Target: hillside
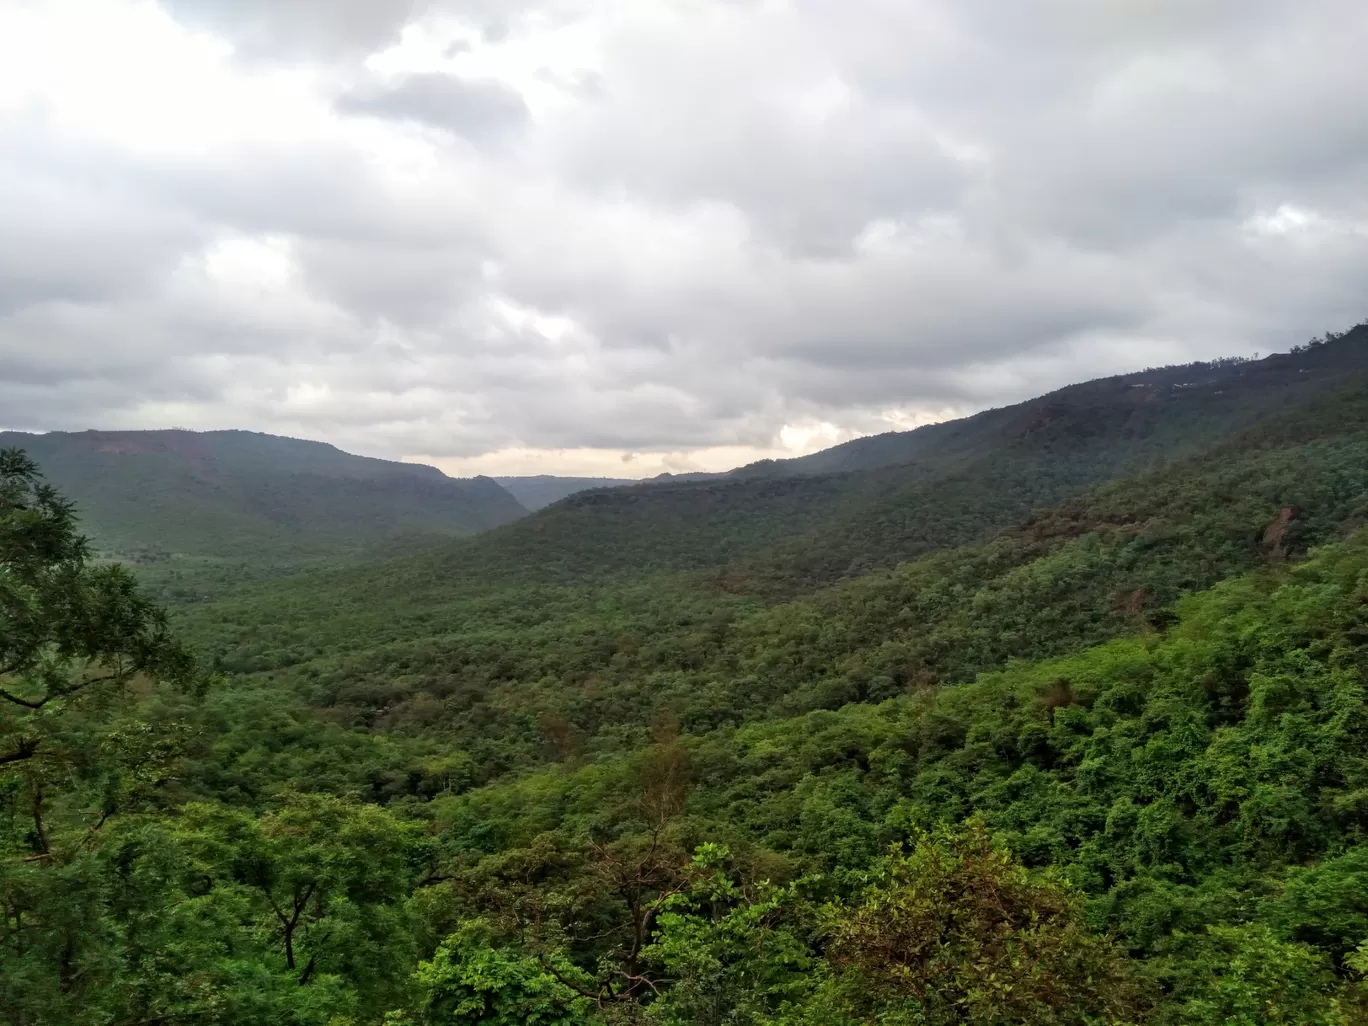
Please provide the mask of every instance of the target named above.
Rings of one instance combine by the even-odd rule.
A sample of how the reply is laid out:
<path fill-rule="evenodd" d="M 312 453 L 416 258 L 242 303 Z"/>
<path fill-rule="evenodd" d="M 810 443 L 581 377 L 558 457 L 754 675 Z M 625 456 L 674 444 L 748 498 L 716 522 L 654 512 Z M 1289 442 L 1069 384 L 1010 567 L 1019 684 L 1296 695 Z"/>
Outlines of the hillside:
<path fill-rule="evenodd" d="M 21 447 L 40 463 L 48 480 L 76 502 L 93 543 L 105 553 L 151 563 L 189 557 L 262 563 L 297 560 L 352 551 L 404 535 L 455 536 L 486 530 L 522 516 L 526 511 L 492 479 L 455 480 L 430 467 L 351 455 L 328 444 L 243 431 L 169 431 L 0 433 L 0 447 Z"/>
<path fill-rule="evenodd" d="M 769 1011 L 753 1021 L 821 1023 L 834 1002 L 851 1022 L 877 1021 L 878 1000 L 819 922 L 875 930 L 881 901 L 910 901 L 897 876 L 960 861 L 978 882 L 1015 864 L 1067 885 L 1078 921 L 1115 939 L 1106 992 L 1134 1021 L 1195 1025 L 1231 1021 L 1239 988 L 1290 1011 L 1246 1020 L 1338 1024 L 1331 1007 L 1360 1008 L 1354 951 L 1367 937 L 1357 805 L 1363 786 L 1365 536 L 1368 519 L 1368 383 L 1353 371 L 1361 336 L 1330 352 L 1343 374 L 1286 376 L 1140 404 L 1058 406 L 1063 433 L 1034 451 L 1002 417 L 1006 450 L 1069 482 L 1071 460 L 1094 474 L 1107 437 L 1138 467 L 986 528 L 969 495 L 1012 509 L 1025 479 L 997 452 L 943 476 L 967 498 L 925 525 L 922 554 L 892 563 L 878 550 L 834 582 L 790 575 L 783 590 L 754 587 L 757 573 L 793 570 L 783 533 L 747 517 L 761 507 L 787 526 L 804 522 L 816 494 L 850 517 L 922 494 L 887 467 L 862 473 L 668 485 L 586 494 L 445 552 L 254 589 L 180 619 L 239 683 L 214 706 L 229 733 L 196 765 L 194 789 L 252 807 L 283 787 L 329 790 L 416 813 L 436 833 L 443 922 L 487 922 L 480 944 L 506 958 L 565 958 L 567 978 L 591 992 L 620 973 L 650 976 L 663 996 L 637 995 L 683 1026 L 704 984 Z M 680 886 L 692 897 L 652 927 L 658 947 L 639 955 L 615 924 L 632 920 L 636 872 L 649 902 Z M 643 542 L 604 571 L 586 548 L 544 564 L 548 549 L 594 532 Z M 761 964 L 810 1018 L 788 1020 L 752 973 Z M 735 977 L 688 976 L 689 952 L 737 966 Z M 1005 864 L 972 854 L 979 828 L 1012 854 Z M 712 844 L 715 876 L 692 875 L 690 853 Z M 651 524 L 662 547 L 703 532 L 691 547 L 651 554 Z M 948 883 L 937 900 L 953 911 L 971 899 Z M 1281 968 L 1255 981 L 1238 974 L 1250 961 Z M 884 855 L 894 841 L 907 845 L 912 869 Z M 833 529 L 814 517 L 808 538 Z"/>
<path fill-rule="evenodd" d="M 638 480 L 597 477 L 564 477 L 549 475 L 534 475 L 530 476 L 497 476 L 493 479 L 512 494 L 517 501 L 528 510 L 535 511 L 557 502 L 575 493 L 592 489 L 628 486 L 638 484 Z"/>
<path fill-rule="evenodd" d="M 865 962 L 844 955 L 831 930 L 856 917 L 864 945 L 946 945 L 944 968 L 913 960 L 907 971 L 930 973 L 934 995 L 972 955 L 950 941 L 984 887 L 1001 903 L 1010 891 L 972 833 L 981 829 L 1043 880 L 1067 881 L 1081 919 L 1114 939 L 1130 961 L 1134 993 L 1115 976 L 1106 988 L 1114 997 L 1135 1001 L 1126 1020 L 1202 1026 L 1231 1023 L 1361 1023 L 1368 913 L 1360 887 L 1366 867 L 1358 810 L 1368 773 L 1364 752 L 1364 598 L 1368 553 L 1362 533 L 1300 566 L 1269 568 L 1182 601 L 1165 633 L 1145 633 L 940 690 L 929 689 L 699 736 L 660 736 L 637 753 L 560 766 L 535 775 L 435 801 L 460 915 L 494 915 L 500 923 L 554 904 L 587 919 L 607 896 L 591 884 L 608 860 L 639 852 L 624 841 L 604 851 L 587 840 L 625 830 L 649 838 L 663 768 L 676 767 L 658 865 L 684 867 L 678 854 L 703 839 L 728 846 L 719 867 L 735 884 L 721 893 L 698 883 L 693 902 L 657 927 L 665 939 L 695 946 L 697 956 L 744 961 L 724 983 L 733 1000 L 753 1000 L 782 1023 L 783 1001 L 816 1008 L 804 1022 L 824 1022 L 832 1004 L 849 1010 L 839 1022 L 870 1022 L 891 998 L 876 986 L 882 946 Z M 583 963 L 633 959 L 628 944 L 571 934 L 556 949 Z M 1014 980 L 1012 960 L 986 941 L 974 964 Z M 1006 1019 L 971 1016 L 942 1022 L 1095 1022 L 1082 1015 L 1058 1020 L 1027 1015 Z M 667 1009 L 694 998 L 695 979 L 677 977 Z M 970 878 L 947 888 L 939 874 L 948 862 Z M 761 877 L 805 884 L 775 893 L 755 883 Z M 757 966 L 788 985 L 782 994 L 766 988 Z M 1033 930 L 1050 932 L 1047 915 L 1022 913 Z M 532 864 L 542 872 L 522 887 L 515 868 Z M 945 826 L 968 821 L 968 845 Z M 553 943 L 538 931 L 528 946 Z M 891 843 L 911 854 L 886 856 Z"/>
<path fill-rule="evenodd" d="M 1124 407 L 1172 402 L 1195 395 L 1199 402 L 1235 390 L 1242 394 L 1295 387 L 1298 375 L 1308 375 L 1322 382 L 1338 373 L 1362 373 L 1368 366 L 1363 352 L 1368 326 L 1360 324 L 1346 333 L 1334 333 L 1285 354 L 1274 354 L 1262 360 L 1231 359 L 1157 368 L 1076 384 L 1016 406 L 990 410 L 973 416 L 905 431 L 858 438 L 803 457 L 764 461 L 736 469 L 729 475 L 738 477 L 822 474 L 874 469 L 923 460 L 941 466 L 979 458 L 1000 447 L 1004 436 L 1022 432 L 1056 418 L 1117 403 Z M 1139 431 L 1149 430 L 1149 423 L 1142 419 L 1134 426 Z M 1179 440 L 1190 444 L 1200 439 L 1185 436 Z"/>
<path fill-rule="evenodd" d="M 288 685 L 342 724 L 439 736 L 471 753 L 485 778 L 548 756 L 545 722 L 565 723 L 579 751 L 616 751 L 665 715 L 689 732 L 705 732 L 754 719 L 888 696 L 911 687 L 960 682 L 1016 659 L 1039 658 L 1162 622 L 1163 610 L 1180 596 L 1271 561 L 1285 561 L 1368 521 L 1368 387 L 1358 387 L 1294 408 L 1195 456 L 1099 486 L 1053 507 L 1037 509 L 981 541 L 958 545 L 955 525 L 920 558 L 777 600 L 736 584 L 749 563 L 683 573 L 660 568 L 575 584 L 553 566 L 540 577 L 530 567 L 472 580 L 430 554 L 256 588 L 181 617 L 182 629 L 218 653 L 222 667 Z"/>
<path fill-rule="evenodd" d="M 1360 327 L 1330 341 L 1259 361 L 1230 361 L 1154 371 L 1077 385 L 1023 404 L 905 434 L 904 443 L 925 447 L 921 458 L 897 464 L 831 474 L 743 474 L 689 481 L 653 481 L 633 487 L 582 492 L 499 530 L 433 551 L 419 573 L 439 573 L 448 589 L 463 582 L 479 589 L 489 579 L 580 585 L 588 580 L 674 571 L 713 571 L 733 591 L 782 596 L 890 566 L 945 547 L 986 539 L 1042 506 L 1053 505 L 1111 479 L 1202 452 L 1300 404 L 1368 380 L 1368 328 Z"/>

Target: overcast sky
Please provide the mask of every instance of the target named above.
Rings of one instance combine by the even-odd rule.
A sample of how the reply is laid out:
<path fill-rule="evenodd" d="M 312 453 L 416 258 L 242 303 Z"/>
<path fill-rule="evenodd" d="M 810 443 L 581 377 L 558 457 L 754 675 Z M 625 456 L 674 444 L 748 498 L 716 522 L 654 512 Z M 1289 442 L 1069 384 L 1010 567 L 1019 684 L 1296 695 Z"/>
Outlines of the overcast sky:
<path fill-rule="evenodd" d="M 1360 0 L 116 0 L 0 0 L 0 428 L 242 427 L 331 441 L 354 452 L 431 461 L 454 473 L 598 473 L 622 476 L 725 467 L 1010 402 L 1074 380 L 1187 359 L 1275 350 L 1368 317 L 1368 4 Z"/>

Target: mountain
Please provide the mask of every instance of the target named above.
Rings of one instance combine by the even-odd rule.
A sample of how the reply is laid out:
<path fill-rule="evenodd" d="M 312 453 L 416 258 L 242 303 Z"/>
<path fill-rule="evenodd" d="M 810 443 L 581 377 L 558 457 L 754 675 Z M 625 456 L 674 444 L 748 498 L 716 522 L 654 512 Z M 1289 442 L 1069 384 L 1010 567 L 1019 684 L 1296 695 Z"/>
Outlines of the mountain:
<path fill-rule="evenodd" d="M 492 479 L 451 480 L 434 467 L 355 456 L 328 444 L 251 432 L 165 430 L 57 432 L 42 434 L 0 432 L 0 447 L 22 447 L 40 464 L 48 481 L 76 502 L 91 540 L 103 552 L 154 560 L 175 556 L 264 561 L 296 560 L 349 551 L 408 535 L 457 536 L 486 530 L 515 520 L 527 511 Z"/>
<path fill-rule="evenodd" d="M 1299 376 L 1309 374 L 1312 391 L 1342 372 L 1360 373 L 1366 370 L 1363 341 L 1368 328 L 1361 324 L 1347 333 L 1330 333 L 1326 338 L 1258 361 L 1235 358 L 1158 368 L 1075 384 L 1021 404 L 909 430 L 858 438 L 803 457 L 761 461 L 729 472 L 732 477 L 811 475 L 867 470 L 914 462 L 935 467 L 964 462 L 998 449 L 1006 437 L 1034 430 L 1063 417 L 1088 416 L 1088 410 L 1108 414 L 1114 404 L 1130 409 L 1160 405 L 1172 408 L 1175 400 L 1195 397 L 1197 401 L 1177 404 L 1192 409 L 1207 405 L 1217 417 L 1221 406 L 1231 407 L 1255 392 L 1270 393 L 1287 389 L 1293 394 L 1304 393 L 1306 384 Z M 1168 409 L 1138 418 L 1125 432 L 1147 432 L 1162 421 L 1172 420 Z M 1175 439 L 1190 446 L 1198 439 L 1182 427 Z M 1223 404 L 1210 403 L 1211 398 L 1228 395 Z"/>
<path fill-rule="evenodd" d="M 890 844 L 927 845 L 981 821 L 1025 868 L 1063 873 L 1093 929 L 1114 935 L 1169 1013 L 1154 1022 L 1220 1022 L 1176 1015 L 1246 945 L 1329 968 L 1368 936 L 1368 909 L 1358 897 L 1358 804 L 1368 778 L 1363 752 L 1364 581 L 1368 581 L 1368 338 L 1362 330 L 1280 359 L 1173 371 L 1168 381 L 1116 378 L 949 426 L 951 441 L 909 462 L 832 474 L 738 477 L 585 492 L 502 528 L 412 557 L 275 582 L 178 615 L 177 622 L 237 684 L 215 712 L 232 732 L 197 769 L 196 789 L 246 804 L 289 789 L 318 788 L 413 812 L 443 851 L 434 870 L 461 919 L 509 916 L 493 943 L 507 957 L 544 950 L 517 927 L 547 907 L 562 917 L 546 944 L 585 973 L 634 955 L 613 937 L 611 901 L 594 881 L 689 878 L 692 852 L 712 852 L 735 892 L 701 887 L 688 943 L 746 966 L 774 941 L 767 927 L 740 955 L 733 949 L 744 915 L 805 933 L 822 901 L 858 902 L 883 870 Z M 718 924 L 716 895 L 765 894 Z M 809 881 L 780 902 L 760 881 Z M 790 938 L 807 966 L 830 950 Z M 259 724 L 292 708 L 278 729 Z M 1311 988 L 1328 1003 L 1332 982 Z"/>
<path fill-rule="evenodd" d="M 527 510 L 536 511 L 578 492 L 594 489 L 630 486 L 640 483 L 635 479 L 565 477 L 545 475 L 527 476 L 497 476 L 493 479 L 507 490 Z"/>
<path fill-rule="evenodd" d="M 620 488 L 639 485 L 712 480 L 728 476 L 728 473 L 689 472 L 679 473 L 665 472 L 650 478 L 635 479 L 561 477 L 550 475 L 499 477 L 493 478 L 514 496 L 528 510 L 536 511 L 570 496 L 583 492 L 607 488 Z"/>
<path fill-rule="evenodd" d="M 633 487 L 582 491 L 517 522 L 429 555 L 449 581 L 536 580 L 565 584 L 670 571 L 709 571 L 737 591 L 783 595 L 897 564 L 932 551 L 984 538 L 1017 522 L 1035 508 L 1052 505 L 1117 477 L 1198 454 L 1297 406 L 1368 380 L 1368 326 L 1327 341 L 1257 361 L 1231 360 L 1154 370 L 1075 385 L 1021 404 L 913 431 L 838 445 L 841 463 L 854 463 L 853 452 L 872 465 L 828 473 L 780 473 L 792 460 L 701 480 L 644 482 Z M 881 462 L 891 446 L 918 455 L 899 464 Z"/>

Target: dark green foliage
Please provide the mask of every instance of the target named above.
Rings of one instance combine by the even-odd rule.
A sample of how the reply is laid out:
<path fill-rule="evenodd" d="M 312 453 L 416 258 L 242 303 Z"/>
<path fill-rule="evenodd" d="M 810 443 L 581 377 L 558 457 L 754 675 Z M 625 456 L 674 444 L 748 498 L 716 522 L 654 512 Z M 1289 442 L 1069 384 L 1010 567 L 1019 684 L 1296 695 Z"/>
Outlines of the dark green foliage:
<path fill-rule="evenodd" d="M 726 870 L 731 852 L 717 844 L 702 844 L 694 860 L 695 868 L 712 871 L 667 902 L 667 910 L 660 915 L 657 937 L 647 954 L 671 984 L 651 1010 L 653 1019 L 665 1024 L 761 1023 L 803 1006 L 820 981 L 822 964 L 807 941 L 819 916 L 798 886 L 779 887 L 766 882 L 752 888 L 740 888 Z"/>
<path fill-rule="evenodd" d="M 398 997 L 413 954 L 404 900 L 420 876 L 415 825 L 400 822 L 380 808 L 319 795 L 291 795 L 260 816 L 214 805 L 190 805 L 182 809 L 167 844 L 181 857 L 174 883 L 186 894 L 187 927 L 212 922 L 217 936 L 181 967 L 181 972 L 203 974 L 220 1001 L 232 1002 L 236 976 L 244 960 L 268 974 L 289 995 L 316 983 L 333 990 L 344 984 L 335 1000 L 375 1017 Z"/>
<path fill-rule="evenodd" d="M 1171 1021 L 1222 1021 L 1210 1016 L 1246 1014 L 1251 1002 L 1271 1002 L 1268 1021 L 1331 1021 L 1334 980 L 1326 973 L 1360 942 L 1360 799 L 1368 785 L 1368 702 L 1362 668 L 1368 660 L 1368 538 L 1361 535 L 1300 565 L 1267 569 L 1185 601 L 1167 632 L 1116 641 L 1064 658 L 983 677 L 975 683 L 685 741 L 690 792 L 681 810 L 692 832 L 783 856 L 781 873 L 826 872 L 835 883 L 871 864 L 885 844 L 974 815 L 1028 866 L 1053 868 L 1088 899 L 1088 922 L 1113 932 L 1173 1002 L 1160 1009 Z M 547 830 L 609 834 L 639 829 L 635 802 L 643 781 L 632 759 L 550 772 L 440 802 L 452 858 L 509 859 Z M 1283 962 L 1234 969 L 1229 945 L 1273 945 Z"/>
<path fill-rule="evenodd" d="M 1329 957 L 1311 946 L 1281 939 L 1263 923 L 1213 927 L 1196 947 L 1196 957 L 1181 973 L 1178 993 L 1184 998 L 1162 1016 L 1166 1019 L 1194 1026 L 1314 1026 L 1357 1021 L 1335 997 L 1338 987 Z"/>
<path fill-rule="evenodd" d="M 477 922 L 452 935 L 438 947 L 431 960 L 420 964 L 414 976 L 419 995 L 413 1014 L 397 1013 L 386 1018 L 386 1026 L 571 1026 L 591 1022 L 591 1003 L 560 980 L 551 968 L 531 956 L 492 946 Z"/>
<path fill-rule="evenodd" d="M 188 669 L 188 657 L 168 640 L 164 615 L 137 595 L 132 577 L 120 566 L 89 566 L 89 550 L 75 531 L 74 506 L 41 481 L 35 464 L 19 450 L 0 450 L 0 611 L 4 628 L 0 638 L 0 677 L 9 685 L 0 695 L 10 706 L 36 713 L 52 702 L 68 700 L 80 692 L 107 683 L 125 683 L 140 672 L 183 678 Z"/>
<path fill-rule="evenodd" d="M 722 590 L 737 570 L 581 587 L 517 582 L 478 586 L 420 559 L 288 582 L 228 600 L 182 620 L 186 631 L 220 650 L 224 668 L 252 674 L 275 692 L 285 682 L 310 705 L 326 707 L 338 723 L 437 739 L 469 752 L 479 781 L 532 762 L 640 745 L 663 717 L 696 734 L 762 717 L 886 698 L 938 682 L 956 683 L 1015 659 L 1037 659 L 1124 633 L 1162 629 L 1166 607 L 1180 596 L 1256 566 L 1289 559 L 1361 522 L 1368 509 L 1368 392 L 1353 390 L 1285 413 L 1205 454 L 1102 487 L 1053 509 L 1039 510 L 986 543 L 952 548 L 777 603 Z"/>

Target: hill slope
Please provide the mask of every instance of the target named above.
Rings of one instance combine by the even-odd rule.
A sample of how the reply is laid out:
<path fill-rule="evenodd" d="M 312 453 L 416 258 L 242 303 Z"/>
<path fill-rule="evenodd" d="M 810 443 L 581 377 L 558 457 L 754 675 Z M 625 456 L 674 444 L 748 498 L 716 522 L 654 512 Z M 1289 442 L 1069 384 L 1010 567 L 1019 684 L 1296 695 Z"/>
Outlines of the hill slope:
<path fill-rule="evenodd" d="M 99 549 L 119 554 L 172 555 L 267 561 L 304 558 L 352 550 L 400 535 L 465 535 L 508 523 L 527 512 L 492 479 L 455 480 L 430 467 L 351 455 L 328 444 L 243 431 L 169 431 L 0 433 L 0 447 L 21 447 L 39 462 L 48 480 L 77 502 L 85 529 Z"/>
<path fill-rule="evenodd" d="M 1172 400 L 1186 393 L 1213 397 L 1234 388 L 1242 392 L 1273 387 L 1291 387 L 1295 375 L 1308 374 L 1319 380 L 1343 371 L 1361 372 L 1368 368 L 1364 354 L 1368 325 L 1362 324 L 1345 333 L 1328 333 L 1325 338 L 1261 360 L 1230 359 L 1164 367 L 1076 384 L 1015 406 L 989 410 L 969 417 L 909 430 L 858 438 L 803 457 L 763 461 L 733 470 L 729 476 L 739 477 L 823 474 L 873 469 L 924 460 L 941 466 L 982 456 L 997 448 L 1003 435 L 1020 430 L 1021 415 L 1034 415 L 1045 421 L 1073 410 L 1095 408 L 1118 400 L 1123 406 Z"/>
<path fill-rule="evenodd" d="M 701 520 L 710 537 L 681 553 L 579 579 L 562 567 L 520 563 L 506 541 L 537 520 L 556 522 L 577 510 L 565 537 L 593 535 L 595 509 L 612 512 L 605 535 L 647 512 L 671 545 L 690 530 L 678 517 L 678 490 L 763 497 L 786 523 L 801 522 L 803 488 L 888 480 L 893 471 L 640 488 L 625 506 L 614 492 L 592 492 L 444 553 L 276 583 L 185 614 L 180 626 L 212 647 L 237 684 L 213 712 L 225 735 L 196 767 L 196 790 L 250 806 L 288 789 L 330 789 L 410 811 L 431 833 L 444 912 L 453 922 L 491 918 L 504 952 L 552 952 L 588 972 L 636 950 L 613 939 L 612 894 L 595 883 L 656 857 L 685 868 L 698 844 L 724 845 L 735 901 L 757 883 L 824 874 L 784 901 L 736 913 L 764 918 L 755 953 L 786 923 L 808 944 L 817 907 L 879 871 L 881 852 L 974 815 L 1027 866 L 1063 873 L 1091 928 L 1113 934 L 1154 985 L 1155 1024 L 1235 1021 L 1186 1013 L 1220 996 L 1231 959 L 1314 961 L 1326 971 L 1301 995 L 1310 1009 L 1329 1007 L 1337 967 L 1368 934 L 1362 891 L 1365 587 L 1368 576 L 1368 382 L 1347 371 L 1334 384 L 1274 386 L 1289 402 L 1247 390 L 1232 408 L 1215 401 L 1173 404 L 1174 421 L 1088 407 L 1097 433 L 1128 445 L 1122 426 L 1150 425 L 1132 455 L 1161 440 L 1187 457 L 1159 460 L 1021 515 L 983 539 L 954 541 L 981 528 L 970 494 L 1010 509 L 1022 475 L 970 476 L 973 467 L 1012 468 L 1002 453 L 943 477 L 967 499 L 924 527 L 920 557 L 852 572 L 833 584 L 789 577 L 790 595 L 746 587 L 764 530 L 747 523 L 741 503 Z M 1031 466 L 1069 481 L 1070 454 L 1096 468 L 1101 444 L 1069 410 L 1067 442 L 1033 452 Z M 688 942 L 732 958 L 733 920 L 714 930 L 704 912 Z M 551 907 L 564 928 L 529 936 L 518 928 Z M 1299 1010 L 1282 1021 L 1339 1023 Z M 792 964 L 825 957 L 819 941 Z"/>
<path fill-rule="evenodd" d="M 218 654 L 223 668 L 257 676 L 274 691 L 284 683 L 343 724 L 445 737 L 476 757 L 483 778 L 548 756 L 547 723 L 559 723 L 589 751 L 617 750 L 665 716 L 693 734 L 815 708 L 830 708 L 940 683 L 957 683 L 1016 659 L 1045 657 L 1121 634 L 1163 626 L 1163 608 L 1184 594 L 1257 566 L 1287 561 L 1368 521 L 1368 389 L 1357 389 L 1292 410 L 1204 454 L 1097 487 L 1054 507 L 1034 511 L 985 540 L 959 545 L 947 540 L 919 558 L 779 601 L 731 586 L 736 567 L 693 573 L 662 571 L 576 584 L 514 571 L 472 581 L 428 555 L 274 583 L 180 615 L 181 627 Z"/>
<path fill-rule="evenodd" d="M 538 909 L 571 897 L 598 868 L 592 839 L 634 834 L 641 845 L 726 843 L 735 876 L 787 880 L 817 871 L 824 878 L 783 903 L 758 901 L 748 909 L 768 928 L 743 955 L 758 962 L 778 934 L 795 975 L 831 951 L 804 919 L 854 871 L 862 881 L 891 845 L 929 845 L 926 834 L 975 817 L 1022 862 L 1067 877 L 1093 928 L 1114 935 L 1155 985 L 1151 1022 L 1168 1026 L 1240 1022 L 1361 1023 L 1367 994 L 1345 987 L 1339 1016 L 1330 1010 L 1336 987 L 1364 965 L 1351 954 L 1368 936 L 1362 809 L 1365 784 L 1364 596 L 1368 578 L 1368 540 L 1361 534 L 1299 566 L 1270 568 L 1183 601 L 1167 634 L 1145 634 L 979 678 L 976 682 L 693 737 L 665 738 L 618 758 L 577 762 L 435 802 L 461 915 L 490 914 L 555 853 L 588 851 L 575 870 L 536 876 L 522 907 Z M 650 804 L 664 766 L 679 772 L 667 827 L 651 833 Z M 734 952 L 738 913 L 713 932 L 701 927 L 687 937 L 714 957 Z M 586 963 L 605 954 L 573 933 L 562 949 Z M 896 908 L 916 930 L 915 875 Z M 965 1017 L 940 1022 L 1048 1022 L 1052 1018 Z M 948 898 L 947 921 L 970 900 L 961 894 Z M 836 1022 L 881 1022 L 873 1013 Z M 1241 1016 L 1236 987 L 1252 1011 Z"/>
<path fill-rule="evenodd" d="M 251 589 L 181 618 L 182 626 L 219 654 L 223 667 L 291 687 L 344 724 L 441 735 L 473 754 L 488 776 L 547 757 L 547 723 L 559 723 L 591 751 L 628 747 L 662 716 L 693 732 L 970 678 L 1016 659 L 1048 656 L 1162 622 L 1162 609 L 1183 594 L 1337 537 L 1368 519 L 1368 382 L 1352 373 L 1313 375 L 1294 362 L 1286 372 L 1207 395 L 1182 388 L 1171 401 L 1078 405 L 1023 435 L 1008 429 L 1003 450 L 924 483 L 907 467 L 852 474 L 657 485 L 589 492 L 488 534 L 411 557 Z M 1350 369 L 1360 354 L 1358 338 L 1344 341 L 1335 365 Z M 1199 450 L 1185 459 L 1154 459 L 1155 450 Z M 1038 423 L 1038 411 L 1026 409 L 1005 421 Z"/>
<path fill-rule="evenodd" d="M 580 492 L 511 525 L 431 554 L 447 581 L 521 580 L 565 583 L 670 570 L 722 571 L 731 589 L 785 595 L 918 557 L 933 550 L 983 539 L 1018 521 L 1033 508 L 1055 504 L 1103 482 L 1207 450 L 1298 404 L 1368 380 L 1368 327 L 1360 327 L 1330 342 L 1259 361 L 1229 361 L 1153 371 L 1077 385 L 1025 403 L 898 436 L 922 453 L 916 460 L 838 473 L 790 474 L 747 472 L 695 481 L 646 482 L 633 487 Z"/>

